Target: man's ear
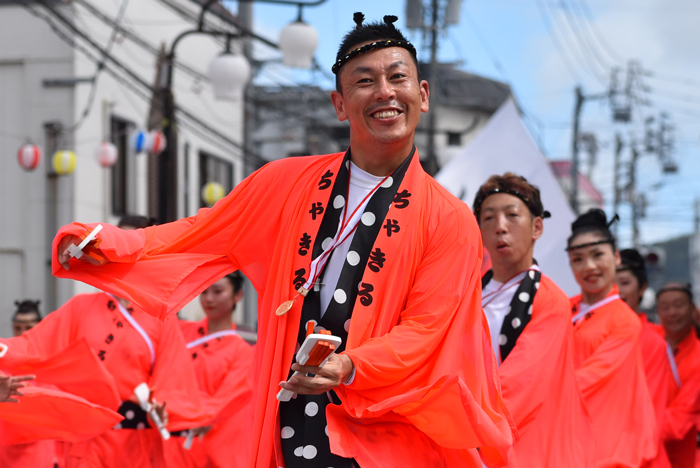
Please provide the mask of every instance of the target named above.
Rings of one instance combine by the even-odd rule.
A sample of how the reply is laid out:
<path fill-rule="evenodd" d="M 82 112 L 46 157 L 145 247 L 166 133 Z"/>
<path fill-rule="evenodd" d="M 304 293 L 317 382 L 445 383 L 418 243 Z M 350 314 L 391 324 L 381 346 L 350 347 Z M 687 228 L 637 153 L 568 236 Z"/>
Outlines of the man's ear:
<path fill-rule="evenodd" d="M 543 234 L 543 218 L 538 216 L 534 218 L 533 223 L 533 240 L 538 240 Z"/>
<path fill-rule="evenodd" d="M 337 91 L 332 91 L 330 97 L 336 112 L 337 117 L 339 121 L 344 121 L 348 118 L 346 113 L 344 109 L 344 99 L 341 93 Z"/>
<path fill-rule="evenodd" d="M 425 79 L 420 82 L 421 106 L 421 112 L 427 113 L 429 109 L 429 98 L 430 94 L 429 85 Z"/>

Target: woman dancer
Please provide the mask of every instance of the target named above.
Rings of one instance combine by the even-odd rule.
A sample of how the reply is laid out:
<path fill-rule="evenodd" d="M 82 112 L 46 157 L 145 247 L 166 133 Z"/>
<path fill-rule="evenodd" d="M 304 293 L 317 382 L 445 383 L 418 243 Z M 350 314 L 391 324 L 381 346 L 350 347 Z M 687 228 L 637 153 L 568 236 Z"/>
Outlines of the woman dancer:
<path fill-rule="evenodd" d="M 646 382 L 639 344 L 642 322 L 620 297 L 615 281 L 616 267 L 621 261 L 605 214 L 602 210 L 593 209 L 578 217 L 572 224 L 572 234 L 568 241 L 569 260 L 576 280 L 581 288 L 581 294 L 571 298 L 572 320 L 574 327 L 574 356 L 577 379 L 592 420 L 596 447 L 595 458 L 597 467 L 639 467 L 656 456 L 658 448 L 658 434 L 654 409 Z"/>
<path fill-rule="evenodd" d="M 209 424 L 176 433 L 165 445 L 167 467 L 173 468 L 193 468 L 197 467 L 220 468 L 245 466 L 248 461 L 250 429 L 248 425 L 252 416 L 252 384 L 251 380 L 253 355 L 252 347 L 237 334 L 231 317 L 235 307 L 242 297 L 242 278 L 239 272 L 234 272 L 217 281 L 200 295 L 200 301 L 206 315 L 205 319 L 195 322 L 181 320 L 180 325 L 197 374 L 197 379 L 207 413 L 216 415 Z"/>

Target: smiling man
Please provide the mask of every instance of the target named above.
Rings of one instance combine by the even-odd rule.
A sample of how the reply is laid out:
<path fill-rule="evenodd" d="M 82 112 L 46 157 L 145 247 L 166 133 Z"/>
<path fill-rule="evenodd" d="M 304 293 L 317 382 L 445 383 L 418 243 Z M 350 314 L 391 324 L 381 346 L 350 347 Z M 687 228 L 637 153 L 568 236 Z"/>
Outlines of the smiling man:
<path fill-rule="evenodd" d="M 573 338 L 568 297 L 554 282 L 542 273 L 533 258 L 534 244 L 543 234 L 543 219 L 549 217 L 542 204 L 539 189 L 515 174 L 507 173 L 502 176 L 494 175 L 476 192 L 474 211 L 482 233 L 483 241 L 492 261 L 492 268 L 483 277 L 482 305 L 488 322 L 493 349 L 498 361 L 504 399 L 520 434 L 520 441 L 515 444 L 508 459 L 507 467 L 590 467 L 592 462 L 593 436 L 583 400 L 576 383 L 573 355 Z"/>
<path fill-rule="evenodd" d="M 92 226 L 75 223 L 60 229 L 54 244 L 54 274 L 81 280 L 131 300 L 162 318 L 175 312 L 215 280 L 238 268 L 252 281 L 259 295 L 259 332 L 256 362 L 257 403 L 251 428 L 254 451 L 250 465 L 259 468 L 282 467 L 481 467 L 480 455 L 490 463 L 501 463 L 514 439 L 513 424 L 503 403 L 481 312 L 480 273 L 482 250 L 478 227 L 468 208 L 424 172 L 412 141 L 421 113 L 428 110 L 429 84 L 419 79 L 415 49 L 393 25 L 396 17 L 387 16 L 382 23 L 363 24 L 363 15 L 355 14 L 356 27 L 342 40 L 333 69 L 338 85 L 331 97 L 339 119 L 349 121 L 351 147 L 342 154 L 285 159 L 269 164 L 242 182 L 223 200 L 192 218 L 129 233 L 105 226 L 83 261 L 71 260 L 64 251 Z M 292 361 L 309 323 L 342 338 L 342 346 L 323 367 L 301 367 Z M 298 394 L 291 402 L 279 403 L 275 397 L 281 387 Z M 292 370 L 301 370 L 301 376 L 288 379 Z"/>
<path fill-rule="evenodd" d="M 671 464 L 675 468 L 691 468 L 695 466 L 697 446 L 697 424 L 700 417 L 700 341 L 695 334 L 694 321 L 697 311 L 693 303 L 693 296 L 690 286 L 677 283 L 669 283 L 657 292 L 657 312 L 666 338 L 668 353 L 668 360 L 671 367 L 672 379 L 668 380 L 669 392 L 668 405 L 660 426 L 661 432 Z"/>

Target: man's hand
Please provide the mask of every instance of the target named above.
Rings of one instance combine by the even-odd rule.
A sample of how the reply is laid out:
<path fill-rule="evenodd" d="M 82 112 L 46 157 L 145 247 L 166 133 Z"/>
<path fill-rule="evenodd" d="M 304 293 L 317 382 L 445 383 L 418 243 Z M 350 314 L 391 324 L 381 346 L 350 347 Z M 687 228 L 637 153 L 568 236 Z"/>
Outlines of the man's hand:
<path fill-rule="evenodd" d="M 301 375 L 294 376 L 287 382 L 280 382 L 280 387 L 298 394 L 322 394 L 335 388 L 349 379 L 354 368 L 352 361 L 349 357 L 343 354 L 332 354 L 326 363 L 323 367 L 315 367 L 303 366 L 295 363 L 292 367 L 292 371 L 299 371 Z M 309 373 L 315 374 L 313 378 L 305 375 Z"/>
<path fill-rule="evenodd" d="M 69 260 L 72 258 L 68 249 L 72 244 L 77 246 L 84 240 L 76 235 L 67 234 L 60 240 L 57 251 L 57 257 L 58 261 L 65 270 L 70 270 Z M 94 265 L 99 265 L 103 264 L 107 261 L 105 255 L 97 246 L 97 242 L 93 240 L 83 249 L 84 255 L 79 259 L 82 261 Z M 102 257 L 102 261 L 97 259 Z"/>
<path fill-rule="evenodd" d="M 153 406 L 161 420 L 164 426 L 167 427 L 169 422 L 169 415 L 165 408 L 167 402 L 163 402 L 163 404 L 159 404 L 154 398 L 151 402 Z"/>
<path fill-rule="evenodd" d="M 16 396 L 23 396 L 19 389 L 24 387 L 23 382 L 33 380 L 37 377 L 33 375 L 14 376 L 0 375 L 0 402 L 19 403 L 18 399 L 11 397 Z"/>

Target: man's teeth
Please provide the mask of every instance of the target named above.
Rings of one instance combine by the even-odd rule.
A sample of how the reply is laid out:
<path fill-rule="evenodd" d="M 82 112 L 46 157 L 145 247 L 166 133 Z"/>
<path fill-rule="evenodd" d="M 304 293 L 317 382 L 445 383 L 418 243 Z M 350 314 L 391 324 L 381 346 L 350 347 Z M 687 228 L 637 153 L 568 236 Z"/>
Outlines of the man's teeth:
<path fill-rule="evenodd" d="M 390 118 L 395 116 L 399 114 L 399 112 L 395 110 L 389 110 L 385 111 L 381 111 L 374 114 L 374 117 L 379 119 Z"/>

